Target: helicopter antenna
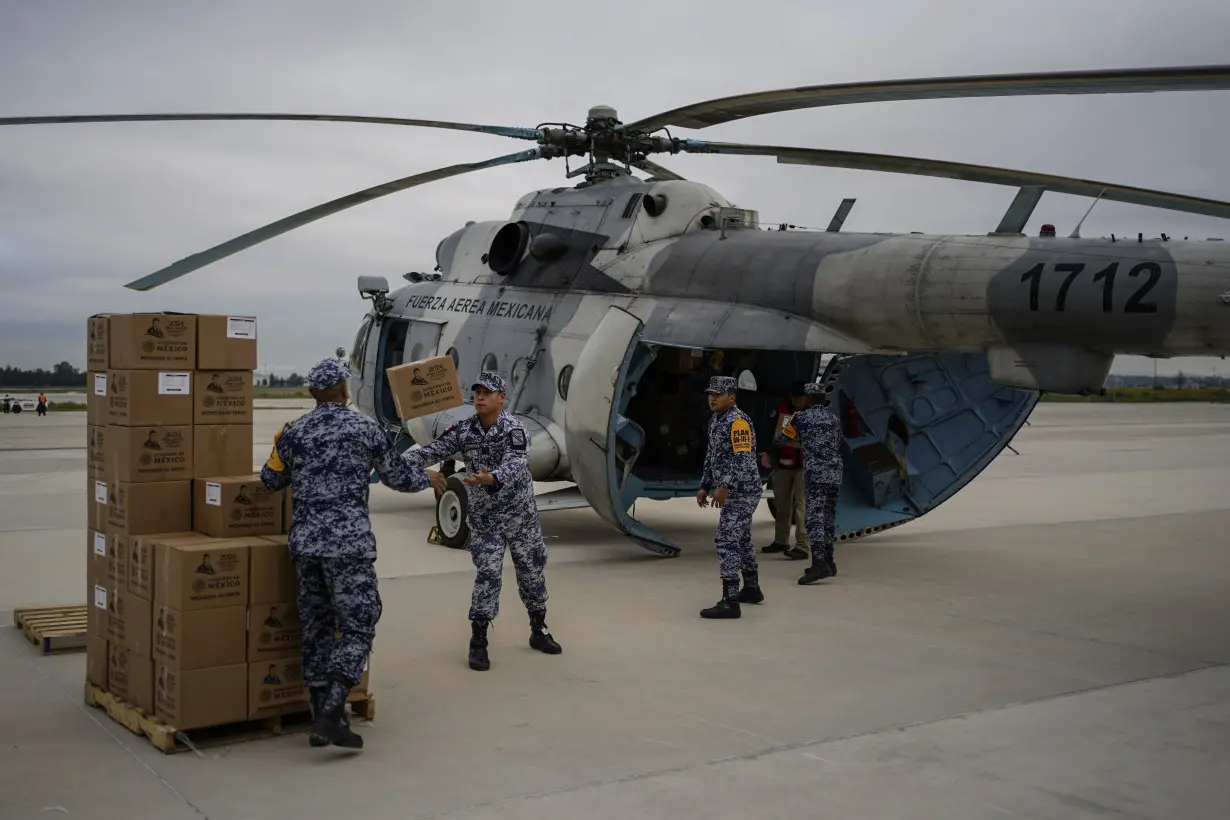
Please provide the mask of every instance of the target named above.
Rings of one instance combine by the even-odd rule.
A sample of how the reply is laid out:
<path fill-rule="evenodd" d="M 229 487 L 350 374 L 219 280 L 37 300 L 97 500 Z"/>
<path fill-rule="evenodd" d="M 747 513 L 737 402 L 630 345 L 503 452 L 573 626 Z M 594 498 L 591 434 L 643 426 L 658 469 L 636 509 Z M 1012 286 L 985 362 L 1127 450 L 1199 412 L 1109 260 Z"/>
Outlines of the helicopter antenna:
<path fill-rule="evenodd" d="M 1084 215 L 1074 228 L 1069 237 L 1075 239 L 1080 238 L 1080 229 L 1082 224 L 1105 193 L 1104 187 L 1089 207 Z"/>

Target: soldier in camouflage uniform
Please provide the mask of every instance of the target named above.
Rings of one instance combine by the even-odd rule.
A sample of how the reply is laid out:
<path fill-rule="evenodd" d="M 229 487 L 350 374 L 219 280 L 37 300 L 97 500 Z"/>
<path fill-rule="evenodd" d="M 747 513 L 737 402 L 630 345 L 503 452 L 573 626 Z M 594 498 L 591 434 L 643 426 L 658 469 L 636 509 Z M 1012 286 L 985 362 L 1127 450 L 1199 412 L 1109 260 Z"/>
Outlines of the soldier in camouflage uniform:
<path fill-rule="evenodd" d="M 438 439 L 406 454 L 425 467 L 459 454 L 467 470 L 468 504 L 467 522 L 471 532 L 469 548 L 476 571 L 469 617 L 473 628 L 469 648 L 469 666 L 481 672 L 490 668 L 487 633 L 490 622 L 498 616 L 505 548 L 511 552 L 520 596 L 530 617 L 530 647 L 548 654 L 560 654 L 563 648 L 554 640 L 545 623 L 547 594 L 544 572 L 547 559 L 529 466 L 529 436 L 524 426 L 513 416 L 502 411 L 507 389 L 503 380 L 497 373 L 483 371 L 473 385 L 475 415 L 447 428 Z"/>
<path fill-rule="evenodd" d="M 804 386 L 811 407 L 793 415 L 783 427 L 782 435 L 789 440 L 798 442 L 803 450 L 806 508 L 805 521 L 811 544 L 812 564 L 797 581 L 801 585 L 811 584 L 837 574 L 834 555 L 837 499 L 842 481 L 844 466 L 840 448 L 842 433 L 840 421 L 824 402 L 817 401 L 823 394 L 823 384 L 810 383 Z"/>
<path fill-rule="evenodd" d="M 310 370 L 306 383 L 317 403 L 316 408 L 283 428 L 274 436 L 274 446 L 261 472 L 262 483 L 273 492 L 290 487 L 293 509 L 288 543 L 297 578 L 297 600 L 302 627 L 302 668 L 314 718 L 310 739 L 312 746 L 338 745 L 348 748 L 363 748 L 362 738 L 351 730 L 343 709 L 350 689 L 358 684 L 369 655 L 382 608 L 375 568 L 376 542 L 369 523 L 369 477 L 373 468 L 388 487 L 401 492 L 420 492 L 430 485 L 443 486 L 444 478 L 395 453 L 386 435 L 373 420 L 347 407 L 349 373 L 344 363 L 329 357 Z"/>
<path fill-rule="evenodd" d="M 758 584 L 758 564 L 751 536 L 752 517 L 760 501 L 762 488 L 756 454 L 756 437 L 750 418 L 736 406 L 736 378 L 715 375 L 706 391 L 712 415 L 708 426 L 708 443 L 701 486 L 696 500 L 702 508 L 709 505 L 708 495 L 713 492 L 713 504 L 721 510 L 715 542 L 723 591 L 721 600 L 714 606 L 701 611 L 701 618 L 730 619 L 741 617 L 741 603 L 761 604 L 765 598 Z M 742 574 L 743 589 L 738 586 Z"/>

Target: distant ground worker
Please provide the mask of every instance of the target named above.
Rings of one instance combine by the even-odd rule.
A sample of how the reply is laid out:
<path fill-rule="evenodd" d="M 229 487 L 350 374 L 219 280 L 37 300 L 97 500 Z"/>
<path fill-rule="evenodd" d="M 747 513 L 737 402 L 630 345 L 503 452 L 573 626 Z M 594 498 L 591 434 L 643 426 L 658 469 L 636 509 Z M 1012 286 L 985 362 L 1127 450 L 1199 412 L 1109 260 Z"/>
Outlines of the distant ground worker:
<path fill-rule="evenodd" d="M 840 421 L 823 400 L 823 385 L 815 382 L 804 385 L 809 408 L 795 414 L 786 423 L 782 432 L 785 437 L 799 442 L 803 448 L 805 497 L 805 521 L 811 544 L 812 564 L 797 581 L 801 585 L 811 584 L 837 574 L 834 552 L 837 502 L 844 466 L 840 448 L 842 433 Z"/>
<path fill-rule="evenodd" d="M 373 468 L 383 483 L 399 492 L 419 492 L 430 486 L 443 487 L 443 477 L 396 453 L 377 422 L 347 407 L 349 373 L 344 363 L 328 357 L 308 373 L 307 384 L 317 407 L 275 433 L 273 449 L 261 471 L 261 480 L 272 492 L 290 487 L 293 508 L 288 545 L 297 578 L 297 600 L 302 628 L 302 673 L 309 692 L 313 721 L 309 740 L 312 746 L 334 745 L 356 749 L 363 747 L 362 737 L 352 731 L 343 714 L 350 689 L 357 685 L 369 657 L 382 608 L 375 569 L 376 541 L 370 527 L 369 480 Z"/>
<path fill-rule="evenodd" d="M 803 453 L 798 443 L 787 439 L 774 439 L 772 451 L 763 454 L 764 466 L 772 470 L 770 482 L 774 497 L 776 515 L 774 541 L 761 550 L 765 553 L 782 553 L 791 560 L 801 560 L 810 556 L 810 544 L 805 523 L 805 504 L 803 480 Z M 806 407 L 803 381 L 796 381 L 791 385 L 789 397 L 777 408 L 776 430 L 780 428 L 790 416 Z M 795 532 L 794 546 L 789 543 L 792 524 Z"/>
<path fill-rule="evenodd" d="M 468 488 L 468 525 L 471 531 L 469 548 L 476 572 L 469 615 L 472 628 L 468 660 L 471 670 L 489 670 L 488 633 L 489 624 L 498 616 L 505 551 L 511 552 L 519 593 L 530 620 L 529 646 L 546 654 L 557 655 L 563 651 L 546 626 L 547 587 L 544 574 L 547 558 L 529 465 L 529 434 L 518 420 L 503 411 L 507 388 L 502 378 L 494 372 L 483 371 L 473 385 L 475 414 L 447 428 L 439 438 L 405 455 L 425 467 L 459 454 L 468 474 L 462 481 Z"/>
<path fill-rule="evenodd" d="M 39 393 L 36 411 L 38 416 L 45 416 L 47 412 L 48 402 L 47 398 L 45 394 Z"/>
<path fill-rule="evenodd" d="M 757 558 L 751 535 L 752 516 L 761 499 L 761 482 L 756 457 L 756 436 L 749 417 L 736 404 L 737 381 L 734 377 L 714 376 L 706 390 L 711 415 L 708 428 L 708 440 L 701 486 L 696 496 L 699 507 L 707 507 L 712 492 L 712 503 L 721 510 L 715 542 L 723 593 L 717 604 L 700 612 L 701 617 L 709 619 L 733 619 L 741 617 L 741 603 L 762 604 L 764 596 L 759 586 Z M 744 585 L 740 591 L 740 575 Z"/>

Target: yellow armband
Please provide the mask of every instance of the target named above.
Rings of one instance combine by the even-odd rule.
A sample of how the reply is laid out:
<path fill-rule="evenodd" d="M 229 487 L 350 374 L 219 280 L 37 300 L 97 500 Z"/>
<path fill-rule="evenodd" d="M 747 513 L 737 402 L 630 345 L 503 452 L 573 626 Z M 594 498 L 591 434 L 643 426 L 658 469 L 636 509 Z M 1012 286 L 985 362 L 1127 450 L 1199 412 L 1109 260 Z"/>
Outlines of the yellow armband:
<path fill-rule="evenodd" d="M 287 423 L 275 433 L 273 441 L 273 446 L 269 457 L 266 462 L 266 466 L 272 470 L 279 473 L 284 471 L 285 465 L 280 456 L 277 448 L 278 442 L 281 436 L 291 424 Z"/>

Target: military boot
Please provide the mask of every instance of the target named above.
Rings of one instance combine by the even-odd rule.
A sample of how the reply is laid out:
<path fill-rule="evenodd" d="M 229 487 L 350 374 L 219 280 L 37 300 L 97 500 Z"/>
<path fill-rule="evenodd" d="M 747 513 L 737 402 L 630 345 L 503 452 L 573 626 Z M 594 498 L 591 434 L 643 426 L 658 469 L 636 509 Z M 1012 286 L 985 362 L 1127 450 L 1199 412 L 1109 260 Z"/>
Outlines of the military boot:
<path fill-rule="evenodd" d="M 745 574 L 743 577 L 743 586 L 737 597 L 738 603 L 760 604 L 766 599 L 759 586 L 757 574 Z"/>
<path fill-rule="evenodd" d="M 798 580 L 798 585 L 808 585 L 833 576 L 835 573 L 831 570 L 827 561 L 822 558 L 818 559 L 814 559 L 811 565 Z"/>
<path fill-rule="evenodd" d="M 314 718 L 309 739 L 312 746 L 336 745 L 343 748 L 362 749 L 364 745 L 362 737 L 351 730 L 345 715 L 346 699 L 349 692 L 349 686 L 340 680 L 331 679 L 327 689 L 322 690 L 314 706 L 313 713 Z"/>
<path fill-rule="evenodd" d="M 715 605 L 700 612 L 700 617 L 708 619 L 737 619 L 741 617 L 741 609 L 739 601 L 739 582 L 735 581 L 723 582 L 723 596 Z"/>
<path fill-rule="evenodd" d="M 487 637 L 488 621 L 475 620 L 471 622 L 472 628 L 472 635 L 469 645 L 469 665 L 472 670 L 479 671 L 485 671 L 491 668 L 487 649 L 488 645 Z"/>
<path fill-rule="evenodd" d="M 562 647 L 554 640 L 545 623 L 545 610 L 533 611 L 529 613 L 531 632 L 529 640 L 530 647 L 547 654 L 557 655 L 562 653 Z"/>

